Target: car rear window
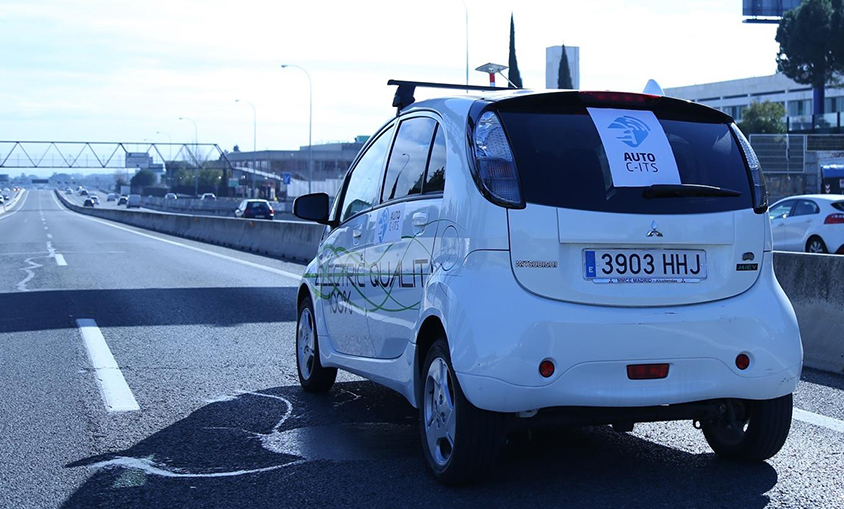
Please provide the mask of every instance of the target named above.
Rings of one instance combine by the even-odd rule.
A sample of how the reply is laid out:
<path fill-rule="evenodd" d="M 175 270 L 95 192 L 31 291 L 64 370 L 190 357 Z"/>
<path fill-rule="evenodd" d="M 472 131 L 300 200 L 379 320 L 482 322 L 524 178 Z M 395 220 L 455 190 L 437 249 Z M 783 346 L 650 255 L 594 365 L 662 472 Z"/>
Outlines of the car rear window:
<path fill-rule="evenodd" d="M 707 185 L 730 189 L 742 193 L 737 197 L 678 197 L 645 199 L 641 187 L 615 187 L 599 133 L 585 107 L 574 107 L 571 112 L 559 113 L 552 108 L 543 109 L 535 107 L 523 112 L 515 108 L 504 108 L 499 113 L 510 139 L 527 203 L 583 210 L 623 213 L 673 214 L 715 212 L 753 208 L 748 172 L 740 149 L 727 123 L 701 118 L 684 119 L 682 115 L 669 115 L 659 111 L 654 112 L 667 137 L 675 158 L 682 183 Z"/>
<path fill-rule="evenodd" d="M 246 205 L 248 209 L 269 209 L 269 207 L 267 203 L 263 202 L 250 202 Z"/>

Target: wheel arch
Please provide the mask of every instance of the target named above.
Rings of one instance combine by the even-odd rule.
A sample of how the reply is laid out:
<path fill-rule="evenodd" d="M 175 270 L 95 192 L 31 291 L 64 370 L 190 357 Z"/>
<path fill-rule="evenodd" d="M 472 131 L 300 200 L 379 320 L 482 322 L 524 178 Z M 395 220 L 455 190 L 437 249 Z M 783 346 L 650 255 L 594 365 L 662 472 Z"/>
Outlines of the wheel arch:
<path fill-rule="evenodd" d="M 416 398 L 418 403 L 419 399 L 420 387 L 422 376 L 421 372 L 429 350 L 436 340 L 442 338 L 448 341 L 444 325 L 439 316 L 435 315 L 430 315 L 424 319 L 419 329 L 416 339 L 415 360 L 413 364 L 414 376 L 413 375 Z"/>

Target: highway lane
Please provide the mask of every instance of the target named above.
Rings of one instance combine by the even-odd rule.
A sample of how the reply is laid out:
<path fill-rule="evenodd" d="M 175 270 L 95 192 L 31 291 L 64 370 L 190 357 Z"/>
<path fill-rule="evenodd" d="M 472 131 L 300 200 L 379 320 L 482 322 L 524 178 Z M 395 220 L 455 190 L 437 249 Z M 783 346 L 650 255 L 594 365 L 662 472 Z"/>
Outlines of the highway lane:
<path fill-rule="evenodd" d="M 438 486 L 423 469 L 414 411 L 399 395 L 347 374 L 326 397 L 303 394 L 296 380 L 293 346 L 296 280 L 302 266 L 111 223 L 63 210 L 48 191 L 32 191 L 16 214 L 0 221 L 0 452 L 0 507 L 362 507 L 479 506 L 504 507 L 616 507 L 648 505 L 658 507 L 841 507 L 844 503 L 844 432 L 834 430 L 835 422 L 844 422 L 844 376 L 806 370 L 795 397 L 796 407 L 830 419 L 817 424 L 795 419 L 791 436 L 782 452 L 767 463 L 752 465 L 724 462 L 711 454 L 701 434 L 687 422 L 638 425 L 633 433 L 618 434 L 605 427 L 568 429 L 514 436 L 498 471 L 488 484 L 456 490 Z M 108 412 L 77 319 L 94 319 L 140 409 L 128 412 Z"/>

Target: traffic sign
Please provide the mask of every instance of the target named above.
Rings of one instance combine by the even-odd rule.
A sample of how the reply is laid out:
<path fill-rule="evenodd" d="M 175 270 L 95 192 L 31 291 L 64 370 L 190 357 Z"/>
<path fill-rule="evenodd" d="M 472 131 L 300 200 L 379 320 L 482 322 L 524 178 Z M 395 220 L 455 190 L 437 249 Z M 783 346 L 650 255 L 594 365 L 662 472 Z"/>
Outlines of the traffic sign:
<path fill-rule="evenodd" d="M 292 184 L 291 183 L 292 175 L 288 172 L 283 172 L 285 173 L 282 173 L 283 184 L 288 185 Z"/>

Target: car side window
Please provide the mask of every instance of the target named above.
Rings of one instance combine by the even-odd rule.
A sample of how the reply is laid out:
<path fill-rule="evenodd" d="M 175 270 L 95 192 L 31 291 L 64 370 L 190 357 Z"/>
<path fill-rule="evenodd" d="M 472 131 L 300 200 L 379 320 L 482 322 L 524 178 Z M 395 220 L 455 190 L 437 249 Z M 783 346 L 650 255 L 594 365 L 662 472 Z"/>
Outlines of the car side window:
<path fill-rule="evenodd" d="M 370 208 L 378 201 L 378 190 L 384 164 L 391 140 L 391 137 L 394 127 L 392 126 L 385 131 L 369 147 L 366 152 L 358 161 L 350 176 L 343 200 L 340 223 L 360 212 Z"/>
<path fill-rule="evenodd" d="M 799 200 L 796 205 L 791 215 L 796 216 L 816 214 L 819 212 L 819 208 L 814 202 L 807 200 Z"/>
<path fill-rule="evenodd" d="M 428 193 L 443 192 L 445 183 L 446 157 L 446 150 L 444 130 L 441 125 L 438 125 L 435 137 L 431 148 L 431 152 L 427 169 L 423 193 Z"/>
<path fill-rule="evenodd" d="M 772 207 L 769 211 L 769 215 L 771 219 L 780 219 L 785 218 L 790 216 L 795 200 L 788 200 Z"/>
<path fill-rule="evenodd" d="M 382 195 L 382 202 L 422 193 L 423 181 L 431 143 L 436 123 L 434 119 L 426 117 L 414 117 L 401 122 L 389 160 Z"/>

